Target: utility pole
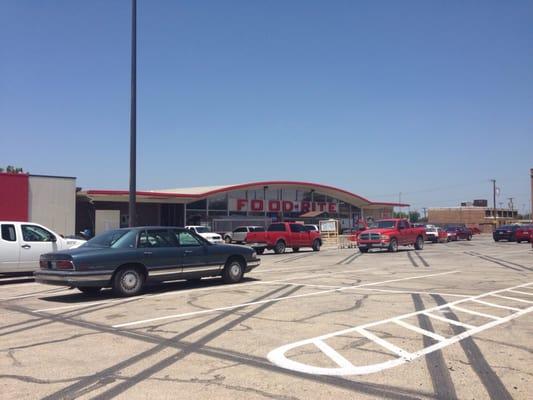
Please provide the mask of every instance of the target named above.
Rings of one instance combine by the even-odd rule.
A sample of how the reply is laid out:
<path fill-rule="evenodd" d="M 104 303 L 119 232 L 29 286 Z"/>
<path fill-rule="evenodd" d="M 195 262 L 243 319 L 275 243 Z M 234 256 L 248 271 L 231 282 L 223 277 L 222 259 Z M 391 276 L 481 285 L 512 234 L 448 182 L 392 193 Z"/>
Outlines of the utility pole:
<path fill-rule="evenodd" d="M 424 215 L 424 219 L 427 220 L 427 210 L 429 210 L 425 207 L 422 207 L 422 208 Z"/>
<path fill-rule="evenodd" d="M 496 223 L 497 212 L 496 214 L 496 181 L 495 179 L 491 179 L 491 181 L 493 184 L 493 217 Z"/>
<path fill-rule="evenodd" d="M 531 187 L 530 198 L 531 202 L 530 207 L 530 217 L 529 219 L 533 220 L 533 168 L 531 168 L 530 171 L 530 181 Z"/>
<path fill-rule="evenodd" d="M 511 197 L 507 199 L 509 200 L 509 206 L 511 211 L 513 211 L 514 207 L 513 200 L 515 198 Z"/>
<path fill-rule="evenodd" d="M 136 64 L 137 60 L 136 53 L 136 30 L 137 2 L 136 0 L 132 0 L 132 17 L 131 26 L 132 30 L 131 43 L 131 98 L 130 121 L 130 171 L 129 194 L 129 226 L 132 227 L 136 226 Z"/>

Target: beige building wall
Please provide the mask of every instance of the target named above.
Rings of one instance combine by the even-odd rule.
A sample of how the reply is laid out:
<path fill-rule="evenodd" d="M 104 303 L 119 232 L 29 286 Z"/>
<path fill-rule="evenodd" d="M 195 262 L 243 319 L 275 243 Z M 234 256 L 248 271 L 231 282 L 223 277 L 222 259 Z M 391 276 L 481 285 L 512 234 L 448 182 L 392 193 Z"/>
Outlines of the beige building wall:
<path fill-rule="evenodd" d="M 472 224 L 478 224 L 486 222 L 485 219 L 485 208 L 441 208 L 437 209 L 428 209 L 428 223 L 433 224 L 463 224 L 467 225 Z"/>
<path fill-rule="evenodd" d="M 59 234 L 68 235 L 75 234 L 76 186 L 76 178 L 38 176 L 30 175 L 29 180 L 29 197 L 28 201 L 29 213 L 29 221 L 41 224 L 51 229 Z"/>

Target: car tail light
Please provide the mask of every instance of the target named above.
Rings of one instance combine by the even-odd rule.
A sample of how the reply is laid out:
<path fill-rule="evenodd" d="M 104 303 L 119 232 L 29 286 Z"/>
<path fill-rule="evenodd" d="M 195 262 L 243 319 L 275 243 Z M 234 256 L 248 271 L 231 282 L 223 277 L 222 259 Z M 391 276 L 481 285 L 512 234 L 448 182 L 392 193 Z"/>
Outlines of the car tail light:
<path fill-rule="evenodd" d="M 43 260 L 40 260 L 40 268 L 43 269 L 47 269 L 48 267 L 48 262 Z"/>
<path fill-rule="evenodd" d="M 65 270 L 74 269 L 74 265 L 73 265 L 72 261 L 68 260 L 60 260 L 56 261 L 56 269 L 58 269 Z"/>

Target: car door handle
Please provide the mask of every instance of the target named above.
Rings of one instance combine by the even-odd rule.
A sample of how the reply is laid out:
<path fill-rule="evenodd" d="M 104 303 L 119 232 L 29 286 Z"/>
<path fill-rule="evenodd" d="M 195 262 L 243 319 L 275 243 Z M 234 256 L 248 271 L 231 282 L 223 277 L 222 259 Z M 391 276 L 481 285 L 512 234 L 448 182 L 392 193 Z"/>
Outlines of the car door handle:
<path fill-rule="evenodd" d="M 185 250 L 184 253 L 187 254 L 191 254 L 194 252 L 191 250 Z"/>
<path fill-rule="evenodd" d="M 152 255 L 153 253 L 149 251 L 145 251 L 144 254 L 145 255 Z"/>
<path fill-rule="evenodd" d="M 27 244 L 20 246 L 25 249 L 29 249 L 32 247 L 30 245 Z"/>

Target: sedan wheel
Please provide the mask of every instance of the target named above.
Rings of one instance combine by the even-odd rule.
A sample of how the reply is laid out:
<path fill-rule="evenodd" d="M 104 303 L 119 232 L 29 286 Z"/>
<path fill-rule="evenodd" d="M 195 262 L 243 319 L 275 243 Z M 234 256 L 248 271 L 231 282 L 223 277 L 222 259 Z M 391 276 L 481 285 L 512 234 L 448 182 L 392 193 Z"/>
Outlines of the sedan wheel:
<path fill-rule="evenodd" d="M 242 262 L 236 259 L 234 259 L 227 262 L 223 272 L 223 279 L 225 283 L 235 283 L 239 282 L 242 278 L 244 274 L 244 267 Z"/>
<path fill-rule="evenodd" d="M 113 289 L 116 294 L 124 297 L 137 295 L 142 289 L 144 285 L 144 275 L 135 268 L 131 267 L 132 268 L 125 268 L 117 272 L 114 278 L 113 283 Z"/>

